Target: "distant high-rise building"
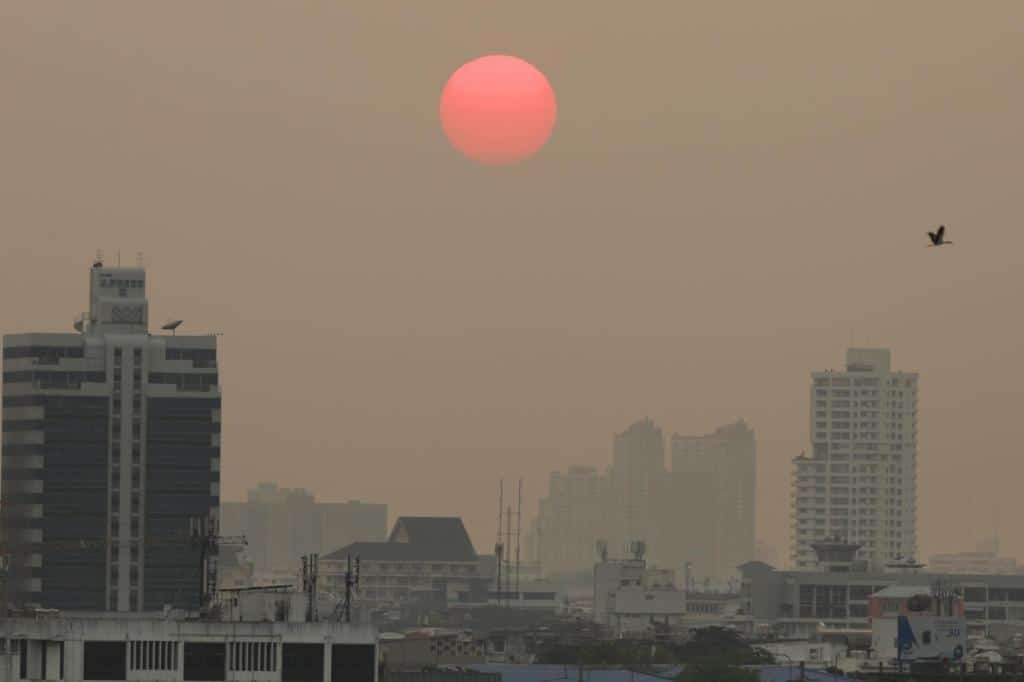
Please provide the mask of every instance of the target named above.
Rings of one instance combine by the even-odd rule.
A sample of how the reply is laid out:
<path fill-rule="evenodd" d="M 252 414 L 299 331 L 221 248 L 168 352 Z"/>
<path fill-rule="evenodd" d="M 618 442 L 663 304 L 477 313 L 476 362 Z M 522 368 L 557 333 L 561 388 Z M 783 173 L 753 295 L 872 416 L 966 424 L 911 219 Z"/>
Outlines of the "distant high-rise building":
<path fill-rule="evenodd" d="M 598 541 L 607 541 L 607 479 L 599 474 L 594 467 L 570 467 L 566 473 L 551 472 L 547 496 L 541 500 L 538 518 L 527 537 L 538 545 L 537 552 L 529 552 L 528 557 L 541 561 L 543 571 L 548 575 L 571 572 L 590 565 L 596 556 Z"/>
<path fill-rule="evenodd" d="M 641 540 L 649 545 L 657 542 L 656 499 L 666 479 L 665 458 L 665 444 L 662 430 L 649 418 L 634 423 L 625 431 L 614 436 L 612 465 L 609 473 L 611 492 L 617 499 L 618 514 L 611 517 L 609 540 L 617 551 L 626 551 L 630 544 Z"/>
<path fill-rule="evenodd" d="M 725 587 L 738 575 L 738 566 L 753 557 L 755 456 L 754 432 L 742 421 L 718 429 L 713 433 L 697 437 L 673 436 L 673 470 L 665 468 L 665 444 L 661 429 L 650 418 L 636 422 L 613 438 L 612 463 L 605 474 L 592 467 L 571 467 L 566 473 L 552 472 L 547 496 L 540 500 L 537 517 L 527 530 L 529 557 L 538 562 L 544 575 L 590 570 L 603 549 L 610 560 L 633 556 L 637 542 L 644 542 L 644 555 L 651 564 L 685 572 L 693 585 Z"/>
<path fill-rule="evenodd" d="M 145 271 L 140 267 L 106 267 L 98 261 L 90 271 L 90 311 L 74 324 L 78 334 L 33 333 L 4 336 L 3 354 L 3 412 L 2 495 L 4 528 L 9 564 L 8 594 L 13 602 L 51 608 L 124 611 L 156 610 L 166 605 L 195 608 L 199 602 L 200 560 L 189 534 L 194 519 L 216 519 L 219 503 L 221 407 L 215 336 L 150 335 Z"/>
<path fill-rule="evenodd" d="M 228 535 L 244 535 L 248 541 L 247 550 L 257 572 L 295 570 L 302 555 L 312 553 L 327 553 L 354 542 L 373 542 L 383 540 L 387 532 L 387 505 L 354 501 L 339 503 L 318 503 L 308 490 L 280 488 L 273 483 L 263 483 L 249 491 L 246 502 L 222 502 L 222 531 Z"/>
<path fill-rule="evenodd" d="M 699 528 L 693 528 L 695 536 L 706 535 L 706 542 L 687 542 L 692 550 L 686 560 L 691 563 L 696 576 L 708 578 L 717 585 L 723 585 L 738 575 L 738 567 L 754 557 L 756 465 L 756 449 L 754 432 L 741 420 L 701 436 L 686 436 L 675 434 L 671 438 L 672 474 L 683 481 L 695 479 L 701 482 L 701 489 L 695 491 L 703 501 L 699 507 L 691 508 L 687 526 L 703 526 L 706 532 L 701 533 Z"/>
<path fill-rule="evenodd" d="M 838 538 L 860 546 L 857 557 L 878 568 L 888 563 L 917 558 L 916 511 L 917 420 L 918 374 L 891 371 L 889 349 L 849 348 L 845 371 L 813 372 L 810 390 L 810 426 L 812 449 L 810 456 L 804 454 L 796 458 L 792 494 L 794 513 L 790 559 L 797 568 L 813 568 L 817 562 L 811 544 L 826 538 Z"/>

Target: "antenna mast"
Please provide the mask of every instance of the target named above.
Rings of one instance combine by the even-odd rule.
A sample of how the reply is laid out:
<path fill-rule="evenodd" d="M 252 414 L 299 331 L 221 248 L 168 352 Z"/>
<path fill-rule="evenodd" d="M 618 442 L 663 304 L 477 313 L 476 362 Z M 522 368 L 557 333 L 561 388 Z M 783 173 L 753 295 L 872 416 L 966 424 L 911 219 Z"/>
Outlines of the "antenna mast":
<path fill-rule="evenodd" d="M 515 590 L 517 601 L 519 598 L 521 562 L 520 561 L 520 540 L 521 536 L 522 504 L 523 480 L 520 477 L 518 488 L 517 511 L 517 517 L 515 539 Z"/>
<path fill-rule="evenodd" d="M 503 515 L 504 504 L 503 501 L 503 479 L 499 479 L 499 497 L 498 520 L 497 539 L 495 545 L 496 571 L 496 588 L 498 603 L 499 608 L 502 602 L 502 592 L 503 588 L 502 577 L 503 543 L 502 545 Z"/>
<path fill-rule="evenodd" d="M 505 571 L 504 569 L 506 588 L 505 592 L 506 602 L 506 607 L 511 606 L 512 570 L 512 537 L 513 533 L 512 524 L 512 505 L 508 504 L 506 510 L 506 525 L 505 532 L 506 532 Z"/>

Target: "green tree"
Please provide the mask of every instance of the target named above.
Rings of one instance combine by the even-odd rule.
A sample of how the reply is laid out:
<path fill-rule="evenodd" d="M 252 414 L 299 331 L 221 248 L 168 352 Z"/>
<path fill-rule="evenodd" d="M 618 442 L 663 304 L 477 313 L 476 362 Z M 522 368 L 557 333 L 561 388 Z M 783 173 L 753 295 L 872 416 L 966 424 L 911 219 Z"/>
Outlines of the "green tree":
<path fill-rule="evenodd" d="M 759 676 L 757 671 L 730 664 L 720 660 L 699 663 L 688 664 L 677 678 L 681 682 L 758 682 Z"/>

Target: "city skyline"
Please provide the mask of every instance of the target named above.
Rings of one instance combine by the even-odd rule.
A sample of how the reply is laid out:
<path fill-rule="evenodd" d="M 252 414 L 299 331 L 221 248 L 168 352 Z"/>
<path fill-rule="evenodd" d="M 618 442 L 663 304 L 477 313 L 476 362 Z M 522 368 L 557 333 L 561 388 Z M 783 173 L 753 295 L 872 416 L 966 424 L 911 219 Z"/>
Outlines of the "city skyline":
<path fill-rule="evenodd" d="M 497 479 L 526 479 L 524 508 L 534 508 L 551 471 L 608 461 L 611 434 L 644 415 L 685 434 L 744 417 L 758 432 L 758 539 L 785 550 L 792 457 L 809 447 L 807 377 L 852 345 L 892 348 L 902 368 L 919 373 L 919 557 L 971 548 L 969 538 L 998 531 L 1006 554 L 1024 557 L 1024 538 L 1014 532 L 1022 439 L 1018 301 L 1024 293 L 1019 263 L 1019 161 L 1023 152 L 1021 4 L 861 3 L 831 6 L 811 1 L 748 8 L 664 6 L 640 13 L 620 3 L 590 3 L 584 16 L 570 5 L 481 8 L 476 3 L 252 6 L 240 32 L 236 10 L 211 5 L 200 22 L 183 6 L 5 4 L 0 9 L 0 79 L 7 95 L 1 111 L 0 212 L 7 258 L 0 272 L 0 332 L 67 331 L 82 307 L 80 270 L 98 248 L 130 265 L 142 251 L 153 288 L 151 326 L 184 317 L 180 333 L 223 333 L 225 409 L 222 498 L 236 501 L 261 480 L 310 489 L 320 499 L 388 502 L 392 515 L 461 515 L 478 548 L 494 542 Z M 526 165 L 482 171 L 452 151 L 440 128 L 436 100 L 457 66 L 503 49 L 540 67 L 558 94 L 558 122 L 549 143 Z M 926 232 L 947 224 L 956 246 L 925 249 Z"/>

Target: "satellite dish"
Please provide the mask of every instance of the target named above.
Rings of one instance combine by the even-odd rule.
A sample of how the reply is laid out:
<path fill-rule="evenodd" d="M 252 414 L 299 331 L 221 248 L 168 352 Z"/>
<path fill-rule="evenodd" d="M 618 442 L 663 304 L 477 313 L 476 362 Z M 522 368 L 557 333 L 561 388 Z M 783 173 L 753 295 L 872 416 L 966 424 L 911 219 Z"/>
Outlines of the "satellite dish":
<path fill-rule="evenodd" d="M 160 329 L 167 331 L 171 331 L 173 335 L 178 327 L 183 323 L 183 320 L 174 320 L 163 325 Z"/>

